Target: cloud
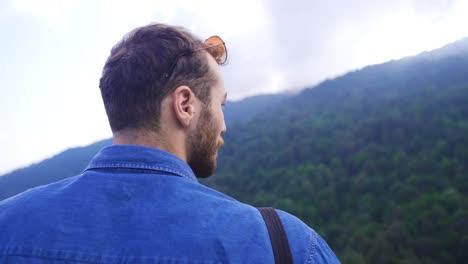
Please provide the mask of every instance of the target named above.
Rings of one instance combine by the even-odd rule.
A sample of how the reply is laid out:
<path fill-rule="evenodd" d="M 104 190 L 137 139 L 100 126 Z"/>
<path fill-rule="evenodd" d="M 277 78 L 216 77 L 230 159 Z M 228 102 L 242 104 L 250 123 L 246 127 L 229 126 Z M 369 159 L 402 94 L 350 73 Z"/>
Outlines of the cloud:
<path fill-rule="evenodd" d="M 330 1 L 270 1 L 265 3 L 267 22 L 266 27 L 259 30 L 259 34 L 254 37 L 238 39 L 233 47 L 235 53 L 246 53 L 250 56 L 238 55 L 232 59 L 237 61 L 228 73 L 235 78 L 227 77 L 227 81 L 236 89 L 236 95 L 242 96 L 250 91 L 274 91 L 309 87 L 326 78 L 342 74 L 347 71 L 368 65 L 419 53 L 424 50 L 433 49 L 467 35 L 468 30 L 460 25 L 468 23 L 468 17 L 461 15 L 461 10 L 468 11 L 463 1 L 405 1 L 401 0 L 385 1 L 358 0 L 352 1 L 334 0 Z M 254 54 L 243 47 L 257 47 Z M 242 83 L 241 87 L 236 87 L 236 83 Z M 457 30 L 452 35 L 446 33 Z M 455 23 L 457 17 L 459 22 Z"/>

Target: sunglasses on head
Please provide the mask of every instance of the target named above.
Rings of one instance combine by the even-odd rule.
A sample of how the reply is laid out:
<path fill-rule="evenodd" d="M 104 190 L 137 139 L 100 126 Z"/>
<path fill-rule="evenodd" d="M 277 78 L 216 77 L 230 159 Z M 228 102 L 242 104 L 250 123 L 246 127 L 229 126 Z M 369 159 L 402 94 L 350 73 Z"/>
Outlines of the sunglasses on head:
<path fill-rule="evenodd" d="M 199 51 L 205 50 L 215 59 L 217 63 L 221 65 L 225 63 L 227 59 L 227 50 L 224 41 L 218 36 L 212 36 L 207 39 L 204 42 L 205 47 L 192 51 L 186 52 L 181 53 L 175 60 L 173 64 L 171 66 L 169 70 L 164 76 L 165 78 L 169 78 L 172 74 L 180 58 Z"/>

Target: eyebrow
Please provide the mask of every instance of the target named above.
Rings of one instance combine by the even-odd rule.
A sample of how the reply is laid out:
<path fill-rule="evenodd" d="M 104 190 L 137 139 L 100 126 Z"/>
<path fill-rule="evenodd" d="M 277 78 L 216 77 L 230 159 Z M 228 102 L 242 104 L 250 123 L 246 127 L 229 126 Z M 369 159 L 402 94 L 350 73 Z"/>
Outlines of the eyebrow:
<path fill-rule="evenodd" d="M 224 101 L 228 100 L 227 99 L 227 92 L 225 92 L 224 97 Z"/>

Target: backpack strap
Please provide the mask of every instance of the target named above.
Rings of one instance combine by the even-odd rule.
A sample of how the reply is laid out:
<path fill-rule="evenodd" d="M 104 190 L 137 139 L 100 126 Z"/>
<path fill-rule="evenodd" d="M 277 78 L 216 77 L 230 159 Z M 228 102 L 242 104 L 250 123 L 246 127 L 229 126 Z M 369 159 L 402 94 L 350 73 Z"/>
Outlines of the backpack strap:
<path fill-rule="evenodd" d="M 288 240 L 281 221 L 278 215 L 274 209 L 270 207 L 260 207 L 262 208 L 257 208 L 260 212 L 266 224 L 271 242 L 274 255 L 275 263 L 278 264 L 292 264 L 293 262 Z"/>

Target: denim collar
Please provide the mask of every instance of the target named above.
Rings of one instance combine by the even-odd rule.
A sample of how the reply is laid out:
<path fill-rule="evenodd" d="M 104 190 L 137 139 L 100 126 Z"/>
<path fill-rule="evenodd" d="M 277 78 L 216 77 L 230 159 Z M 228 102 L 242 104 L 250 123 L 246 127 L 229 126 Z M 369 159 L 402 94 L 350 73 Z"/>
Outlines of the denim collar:
<path fill-rule="evenodd" d="M 164 172 L 192 180 L 198 181 L 192 170 L 188 164 L 173 154 L 163 150 L 146 146 L 132 145 L 111 145 L 101 149 L 93 159 L 85 170 L 121 168 L 132 169 L 140 169 L 158 172 Z"/>

